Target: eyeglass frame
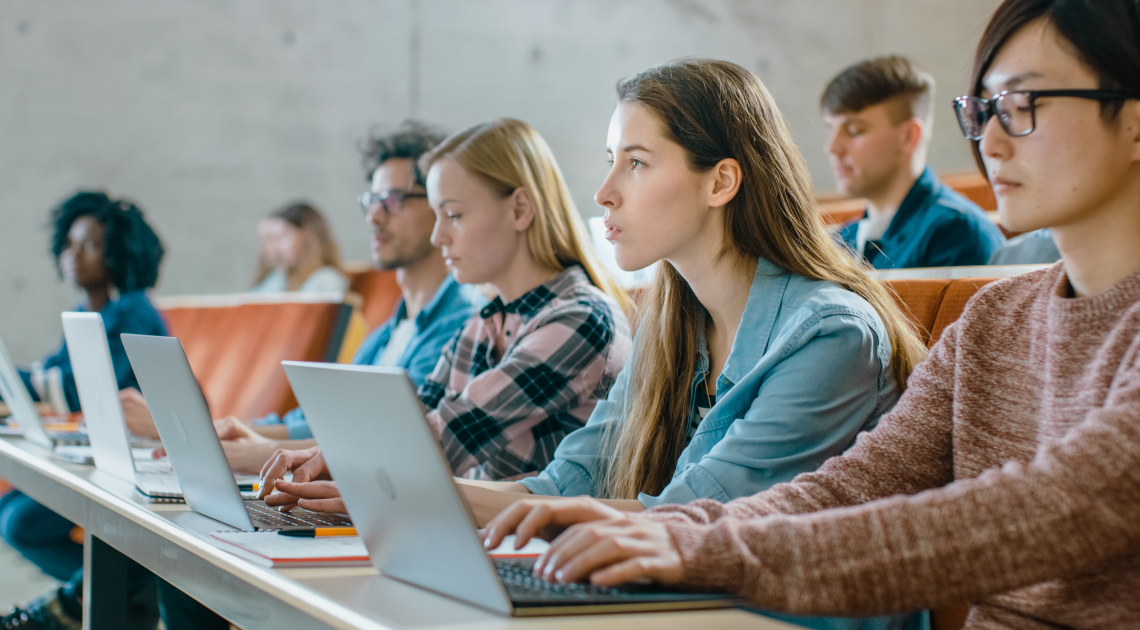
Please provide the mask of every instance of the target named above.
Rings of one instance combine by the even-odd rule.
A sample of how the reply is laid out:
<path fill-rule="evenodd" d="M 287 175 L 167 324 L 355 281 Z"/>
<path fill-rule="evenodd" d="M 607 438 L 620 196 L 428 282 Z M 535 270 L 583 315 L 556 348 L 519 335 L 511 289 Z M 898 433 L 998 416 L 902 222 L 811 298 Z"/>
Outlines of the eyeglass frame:
<path fill-rule="evenodd" d="M 428 198 L 428 194 L 395 189 L 390 189 L 380 193 L 368 192 L 362 193 L 357 200 L 366 216 L 373 206 L 380 206 L 388 217 L 398 217 L 403 211 L 405 201 L 410 198 Z M 395 199 L 395 208 L 389 207 L 388 199 Z"/>
<path fill-rule="evenodd" d="M 1072 97 L 1099 101 L 1128 100 L 1140 99 L 1140 95 L 1114 91 L 1094 89 L 1060 89 L 1058 90 L 1006 90 L 987 98 L 968 95 L 956 97 L 952 103 L 960 129 L 966 139 L 973 141 L 981 141 L 986 126 L 990 119 L 996 118 L 1003 131 L 1011 137 L 1024 137 L 1036 130 L 1036 99 L 1046 97 Z M 1012 133 L 997 109 L 997 103 L 1012 94 L 1024 94 L 1028 96 L 1030 123 L 1029 129 L 1022 133 Z M 986 116 L 980 126 L 981 132 L 976 136 L 972 136 L 968 133 L 962 116 L 965 106 L 972 98 L 984 104 Z"/>

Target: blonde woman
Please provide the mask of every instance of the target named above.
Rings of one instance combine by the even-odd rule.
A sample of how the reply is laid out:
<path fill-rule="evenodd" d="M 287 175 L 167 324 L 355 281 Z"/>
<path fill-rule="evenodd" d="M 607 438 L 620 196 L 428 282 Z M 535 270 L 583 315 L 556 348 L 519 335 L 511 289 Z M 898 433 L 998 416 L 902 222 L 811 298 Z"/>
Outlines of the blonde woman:
<path fill-rule="evenodd" d="M 317 209 L 306 203 L 293 203 L 265 218 L 258 224 L 259 263 L 254 282 L 253 292 L 280 292 L 289 291 L 312 292 L 331 291 L 342 292 L 348 289 L 348 281 L 342 272 L 339 250 L 327 221 Z"/>
<path fill-rule="evenodd" d="M 604 399 L 630 354 L 632 343 L 624 310 L 630 299 L 601 266 L 549 146 L 533 128 L 519 120 L 501 119 L 454 134 L 420 160 L 420 169 L 427 173 L 428 200 L 437 216 L 432 238 L 458 282 L 487 285 L 495 296 L 444 350 L 439 362 L 418 391 L 455 474 L 469 479 L 498 480 L 536 473 L 548 465 L 560 440 L 586 423 L 599 399 Z M 272 506 L 298 504 L 309 509 L 345 511 L 331 480 L 302 485 L 295 482 L 318 477 L 307 472 L 324 466 L 319 457 L 293 475 L 294 483 L 277 482 L 278 493 L 266 499 Z M 267 487 L 285 470 L 318 454 L 312 450 L 279 453 L 266 464 Z"/>

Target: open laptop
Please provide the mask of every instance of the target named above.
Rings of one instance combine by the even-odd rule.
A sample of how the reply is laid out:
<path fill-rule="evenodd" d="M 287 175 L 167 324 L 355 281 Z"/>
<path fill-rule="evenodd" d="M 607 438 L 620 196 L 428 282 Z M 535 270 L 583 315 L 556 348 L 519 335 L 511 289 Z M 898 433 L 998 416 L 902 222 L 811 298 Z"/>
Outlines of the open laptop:
<path fill-rule="evenodd" d="M 156 442 L 130 436 L 118 394 L 118 382 L 114 370 L 102 317 L 98 313 L 64 312 L 61 317 L 76 384 L 91 446 L 56 447 L 57 457 L 83 464 L 95 464 L 96 468 L 124 480 L 133 482 L 138 490 L 152 500 L 165 502 L 182 500 L 181 489 L 168 459 L 155 460 L 150 456 Z M 257 481 L 257 475 L 235 475 L 241 489 L 252 491 L 252 484 Z M 145 444 L 147 448 L 133 448 Z"/>
<path fill-rule="evenodd" d="M 685 592 L 646 584 L 603 589 L 586 584 L 554 585 L 532 577 L 533 558 L 492 559 L 482 547 L 471 512 L 456 487 L 449 464 L 424 417 L 421 404 L 407 375 L 400 369 L 284 361 L 285 371 L 325 456 L 325 460 L 374 564 L 385 575 L 501 613 L 519 616 L 729 607 L 741 603 L 729 595 Z"/>
<path fill-rule="evenodd" d="M 2 339 L 0 339 L 0 395 L 9 408 L 12 417 L 19 427 L 25 440 L 48 449 L 53 449 L 61 445 L 85 444 L 88 438 L 85 433 L 48 431 L 12 361 Z"/>
<path fill-rule="evenodd" d="M 243 497 L 229 467 L 204 396 L 192 371 L 180 341 L 172 337 L 123 334 L 121 338 L 188 506 L 195 511 L 233 527 L 244 530 L 312 529 L 318 527 L 352 526 L 351 520 L 344 516 L 316 513 L 299 508 L 286 513 L 275 510 L 260 500 Z"/>

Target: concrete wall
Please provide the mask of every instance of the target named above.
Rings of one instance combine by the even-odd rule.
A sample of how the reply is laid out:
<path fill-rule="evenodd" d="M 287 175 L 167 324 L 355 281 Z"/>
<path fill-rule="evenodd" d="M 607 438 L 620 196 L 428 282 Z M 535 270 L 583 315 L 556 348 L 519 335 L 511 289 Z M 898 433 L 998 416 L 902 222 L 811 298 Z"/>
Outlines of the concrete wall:
<path fill-rule="evenodd" d="M 649 65 L 692 54 L 735 60 L 760 74 L 778 100 L 807 156 L 819 190 L 833 187 L 821 148 L 824 138 L 816 101 L 826 80 L 857 58 L 888 52 L 911 54 L 928 66 L 941 86 L 931 163 L 942 172 L 972 169 L 971 158 L 949 114 L 949 98 L 962 91 L 975 43 L 997 0 L 419 0 L 5 0 L 0 7 L 0 332 L 18 362 L 29 362 L 55 347 L 61 334 L 57 312 L 74 304 L 75 296 L 57 279 L 48 253 L 47 214 L 53 205 L 79 187 L 101 188 L 139 200 L 165 241 L 169 252 L 157 293 L 169 294 L 237 291 L 247 286 L 253 269 L 256 219 L 294 197 L 310 199 L 330 215 L 347 259 L 365 259 L 368 251 L 354 197 L 366 186 L 355 145 L 371 124 L 392 125 L 411 115 L 455 129 L 500 115 L 522 118 L 538 128 L 554 148 L 584 215 L 597 214 L 591 195 L 605 173 L 603 145 L 616 80 Z"/>

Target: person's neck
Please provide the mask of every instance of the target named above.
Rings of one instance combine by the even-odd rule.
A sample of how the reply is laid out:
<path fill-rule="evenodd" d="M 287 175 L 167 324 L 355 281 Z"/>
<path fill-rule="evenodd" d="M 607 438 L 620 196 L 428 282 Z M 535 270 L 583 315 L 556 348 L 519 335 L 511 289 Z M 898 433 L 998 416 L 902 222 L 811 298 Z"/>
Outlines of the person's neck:
<path fill-rule="evenodd" d="M 561 272 L 538 264 L 533 258 L 524 242 L 513 258 L 506 266 L 499 276 L 490 282 L 504 303 L 508 304 L 521 297 L 530 291 L 556 277 Z"/>
<path fill-rule="evenodd" d="M 101 312 L 109 302 L 111 297 L 111 285 L 107 283 L 88 286 L 83 288 L 85 294 L 86 306 L 89 312 Z"/>
<path fill-rule="evenodd" d="M 1093 215 L 1075 224 L 1050 228 L 1061 254 L 1066 274 L 1077 297 L 1087 297 L 1099 294 L 1140 269 L 1140 211 L 1140 183 L 1136 183 L 1103 207 Z"/>
<path fill-rule="evenodd" d="M 925 169 L 925 162 L 912 163 L 906 168 L 900 169 L 890 181 L 879 190 L 866 196 L 868 204 L 868 213 L 871 218 L 886 215 L 893 215 L 898 209 Z"/>
<path fill-rule="evenodd" d="M 431 301 L 441 285 L 447 278 L 449 271 L 442 257 L 436 249 L 431 254 L 412 264 L 396 269 L 396 276 L 397 282 L 400 287 L 406 311 L 407 318 L 412 319 Z"/>
<path fill-rule="evenodd" d="M 692 240 L 698 245 L 690 253 L 670 258 L 670 262 L 684 278 L 703 307 L 708 311 L 711 321 L 707 329 L 712 372 L 718 375 L 733 343 L 748 300 L 749 292 L 755 275 L 757 261 L 734 254 L 719 256 L 723 246 L 722 233 L 718 224 Z"/>

